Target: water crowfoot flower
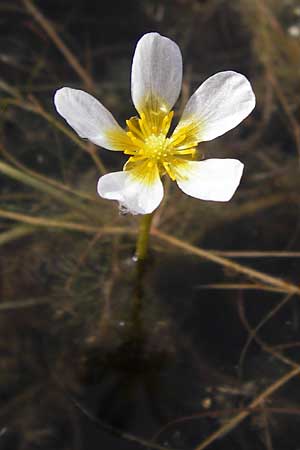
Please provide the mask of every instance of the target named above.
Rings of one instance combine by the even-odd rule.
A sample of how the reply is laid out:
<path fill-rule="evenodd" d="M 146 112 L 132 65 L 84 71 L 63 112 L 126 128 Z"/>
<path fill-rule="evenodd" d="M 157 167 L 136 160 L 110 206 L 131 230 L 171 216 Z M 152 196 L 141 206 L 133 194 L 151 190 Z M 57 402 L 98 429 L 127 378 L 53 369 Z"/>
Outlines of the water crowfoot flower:
<path fill-rule="evenodd" d="M 239 124 L 255 107 L 255 97 L 250 84 L 246 77 L 234 71 L 227 71 L 218 73 L 206 80 L 189 99 L 178 124 L 171 134 L 170 130 L 173 114 L 172 109 L 180 93 L 182 80 L 182 57 L 178 46 L 171 40 L 156 33 L 150 33 L 143 36 L 138 42 L 133 59 L 131 79 L 132 100 L 139 115 L 126 120 L 127 127 L 126 131 L 122 129 L 107 109 L 93 97 L 83 91 L 64 87 L 56 92 L 54 101 L 57 110 L 81 137 L 110 150 L 123 151 L 129 158 L 122 171 L 106 174 L 98 180 L 98 192 L 101 197 L 118 201 L 121 208 L 133 214 L 150 214 L 158 207 L 163 197 L 163 188 L 161 177 L 167 175 L 188 195 L 202 200 L 229 201 L 240 183 L 244 165 L 236 159 L 210 159 L 197 161 L 197 145 L 202 142 L 211 140 L 225 133 Z"/>

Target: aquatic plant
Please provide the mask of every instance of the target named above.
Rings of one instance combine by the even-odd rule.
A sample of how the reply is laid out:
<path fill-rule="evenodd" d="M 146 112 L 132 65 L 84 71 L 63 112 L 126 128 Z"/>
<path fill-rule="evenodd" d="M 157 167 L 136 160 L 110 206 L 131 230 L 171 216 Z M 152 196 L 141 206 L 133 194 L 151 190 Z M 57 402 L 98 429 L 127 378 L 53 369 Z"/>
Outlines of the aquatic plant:
<path fill-rule="evenodd" d="M 299 290 L 299 199 L 300 111 L 299 82 L 300 39 L 289 32 L 300 21 L 298 0 L 261 0 L 229 2 L 188 0 L 139 2 L 101 3 L 88 10 L 87 2 L 41 2 L 22 0 L 16 4 L 3 0 L 0 5 L 2 22 L 0 94 L 1 118 L 0 160 L 1 184 L 1 306 L 2 368 L 0 386 L 3 392 L 1 444 L 13 448 L 90 449 L 102 446 L 101 436 L 93 443 L 94 427 L 117 436 L 113 445 L 121 448 L 124 439 L 148 448 L 192 448 L 203 449 L 214 445 L 239 449 L 290 448 L 298 441 L 299 393 Z M 233 157 L 243 162 L 247 170 L 240 190 L 230 203 L 199 201 L 181 194 L 169 165 L 157 164 L 165 196 L 154 214 L 142 214 L 137 255 L 143 257 L 151 225 L 152 253 L 141 283 L 135 287 L 137 264 L 130 258 L 138 230 L 136 216 L 118 214 L 118 209 L 96 195 L 96 178 L 118 170 L 124 153 L 100 151 L 95 144 L 80 138 L 57 114 L 52 99 L 57 86 L 72 86 L 91 93 L 119 117 L 131 117 L 127 77 L 134 41 L 148 28 L 155 29 L 179 43 L 186 62 L 181 94 L 173 118 L 177 124 L 192 93 L 209 75 L 229 68 L 248 75 L 260 104 L 244 125 L 218 140 L 202 144 L 194 153 L 179 156 L 182 160 L 203 164 L 207 158 Z M 134 327 L 133 307 L 141 292 L 143 296 L 140 327 Z M 127 133 L 137 131 L 142 115 L 128 123 Z M 122 173 L 127 175 L 142 158 L 131 162 Z M 138 154 L 126 154 L 130 158 L 142 156 L 142 146 L 137 145 Z M 173 124 L 164 138 L 172 140 Z"/>
<path fill-rule="evenodd" d="M 92 96 L 80 90 L 65 88 L 58 90 L 55 95 L 55 104 L 58 111 L 81 137 L 110 150 L 121 150 L 130 157 L 124 167 L 124 171 L 105 175 L 100 178 L 98 184 L 98 192 L 101 197 L 119 201 L 122 208 L 134 214 L 148 214 L 158 207 L 163 197 L 163 187 L 159 176 L 166 174 L 187 194 L 203 200 L 226 201 L 230 200 L 240 181 L 244 165 L 237 160 L 227 159 L 223 160 L 215 159 L 195 162 L 197 143 L 211 140 L 221 135 L 238 125 L 255 107 L 255 97 L 249 82 L 244 76 L 232 71 L 221 72 L 211 77 L 203 83 L 189 99 L 179 123 L 169 138 L 168 136 L 174 112 L 171 110 L 180 93 L 182 78 L 182 58 L 178 46 L 171 40 L 156 33 L 150 33 L 143 36 L 137 44 L 132 66 L 132 100 L 141 118 L 133 117 L 127 120 L 128 132 L 122 130 L 108 110 Z"/>
<path fill-rule="evenodd" d="M 171 122 L 174 114 L 172 109 L 180 93 L 182 80 L 182 57 L 178 46 L 171 40 L 156 33 L 148 33 L 139 40 L 133 57 L 131 81 L 132 100 L 139 115 L 126 121 L 127 131 L 122 129 L 107 109 L 96 99 L 84 91 L 63 87 L 56 92 L 54 99 L 57 110 L 81 137 L 109 150 L 122 151 L 129 157 L 122 171 L 101 176 L 98 182 L 98 192 L 101 197 L 119 201 L 121 210 L 135 214 L 151 214 L 161 203 L 163 196 L 163 187 L 161 176 L 167 174 L 186 194 L 202 200 L 229 201 L 240 183 L 244 165 L 237 159 L 209 159 L 197 161 L 197 146 L 200 142 L 212 140 L 237 126 L 255 107 L 255 97 L 250 84 L 246 77 L 233 71 L 220 72 L 206 80 L 189 99 L 178 124 L 174 131 L 170 133 Z M 149 226 L 142 226 L 141 233 L 149 233 Z"/>

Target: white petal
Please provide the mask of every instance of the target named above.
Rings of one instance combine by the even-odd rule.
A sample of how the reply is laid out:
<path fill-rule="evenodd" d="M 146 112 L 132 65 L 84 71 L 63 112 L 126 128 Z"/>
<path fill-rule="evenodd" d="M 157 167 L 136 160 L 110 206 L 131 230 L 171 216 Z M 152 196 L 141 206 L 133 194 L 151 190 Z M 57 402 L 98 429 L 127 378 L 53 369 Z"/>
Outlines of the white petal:
<path fill-rule="evenodd" d="M 233 159 L 210 159 L 202 161 L 189 161 L 180 171 L 180 179 L 177 180 L 177 184 L 183 192 L 193 197 L 204 200 L 221 201 L 229 201 L 238 187 L 243 171 L 244 166 L 240 161 Z"/>
<path fill-rule="evenodd" d="M 110 133 L 125 134 L 112 115 L 99 101 L 89 94 L 81 90 L 64 87 L 55 92 L 54 102 L 58 112 L 78 134 L 80 137 L 88 139 L 95 144 L 111 150 L 119 150 L 109 136 Z"/>
<path fill-rule="evenodd" d="M 140 114 L 147 104 L 154 111 L 159 109 L 166 113 L 173 107 L 180 93 L 182 81 L 182 58 L 180 50 L 176 43 L 171 40 L 156 33 L 147 33 L 138 42 L 135 52 L 132 65 L 131 87 L 133 103 Z"/>
<path fill-rule="evenodd" d="M 193 122 L 199 126 L 196 135 L 200 142 L 211 140 L 225 133 L 235 127 L 244 119 L 248 116 L 255 106 L 255 96 L 249 82 L 246 77 L 236 72 L 230 71 L 224 71 L 216 74 L 205 81 L 195 92 L 189 100 L 185 108 L 178 127 L 184 126 L 188 122 Z"/>
<path fill-rule="evenodd" d="M 163 197 L 163 186 L 158 173 L 152 184 L 146 183 L 133 177 L 131 171 L 123 171 L 104 175 L 99 179 L 97 189 L 99 195 L 106 199 L 117 200 L 120 204 L 120 208 L 133 214 L 148 214 L 154 211 L 159 205 Z"/>

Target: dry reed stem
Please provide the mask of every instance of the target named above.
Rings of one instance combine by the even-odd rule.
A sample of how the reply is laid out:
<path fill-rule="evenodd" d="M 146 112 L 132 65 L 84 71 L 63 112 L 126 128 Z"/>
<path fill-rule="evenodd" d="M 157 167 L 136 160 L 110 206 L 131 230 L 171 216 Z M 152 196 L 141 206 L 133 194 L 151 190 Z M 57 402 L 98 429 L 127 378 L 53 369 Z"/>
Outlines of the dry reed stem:
<path fill-rule="evenodd" d="M 164 426 L 156 433 L 152 439 L 153 441 L 157 440 L 162 433 L 166 431 L 170 427 L 182 423 L 193 420 L 197 420 L 208 417 L 211 418 L 219 418 L 223 416 L 226 417 L 231 414 L 239 413 L 241 410 L 245 412 L 246 408 L 226 408 L 222 410 L 214 410 L 206 411 L 192 415 L 179 418 L 169 422 Z M 257 413 L 273 414 L 300 415 L 300 409 L 295 408 L 263 407 L 263 408 L 259 405 L 256 409 L 252 408 L 249 411 L 249 413 Z"/>
<path fill-rule="evenodd" d="M 56 220 L 48 218 L 35 217 L 14 212 L 4 210 L 0 209 L 0 217 L 25 223 L 30 225 L 49 228 L 56 228 L 87 233 L 108 234 L 114 235 L 115 234 L 125 234 L 136 235 L 138 231 L 128 227 L 98 226 L 93 226 L 77 223 L 60 220 Z"/>
<path fill-rule="evenodd" d="M 230 414 L 238 413 L 247 409 L 245 408 L 224 408 L 226 409 L 204 411 L 202 412 L 187 416 L 184 416 L 169 422 L 165 425 L 160 428 L 158 432 L 152 437 L 152 441 L 156 441 L 162 433 L 166 431 L 168 428 L 178 424 L 193 420 L 198 420 L 202 418 L 219 418 L 223 416 L 226 417 Z M 290 415 L 300 415 L 300 408 L 268 407 L 264 407 L 263 409 L 265 413 L 285 414 Z M 261 412 L 261 406 L 258 406 L 256 410 L 252 408 L 248 413 L 257 413 Z"/>
<path fill-rule="evenodd" d="M 300 56 L 300 48 L 297 41 L 289 38 L 283 27 L 277 19 L 274 13 L 274 3 L 263 0 L 256 0 L 249 3 L 254 9 L 254 14 L 250 21 L 254 38 L 256 41 L 256 51 L 258 58 L 264 66 L 266 74 L 266 79 L 274 91 L 289 122 L 294 139 L 298 155 L 298 162 L 300 162 L 300 128 L 298 120 L 294 114 L 290 104 L 290 100 L 284 92 L 280 78 L 280 74 L 277 66 L 289 64 L 291 68 L 295 67 L 297 69 Z"/>
<path fill-rule="evenodd" d="M 300 288 L 292 283 L 289 283 L 279 278 L 274 277 L 246 266 L 240 264 L 223 257 L 219 256 L 211 251 L 200 248 L 162 232 L 154 228 L 151 232 L 152 234 L 161 240 L 167 242 L 175 247 L 180 248 L 188 252 L 188 253 L 196 255 L 239 273 L 243 274 L 250 278 L 258 280 L 268 285 L 274 286 L 283 290 L 288 293 L 300 295 Z"/>
<path fill-rule="evenodd" d="M 64 56 L 70 65 L 79 76 L 85 85 L 89 89 L 94 89 L 94 83 L 91 77 L 87 71 L 83 67 L 79 62 L 75 55 L 71 51 L 65 44 L 59 36 L 54 27 L 51 23 L 41 12 L 34 4 L 32 0 L 23 0 L 23 3 L 27 10 L 30 14 L 39 24 L 44 30 L 56 46 L 61 52 Z"/>
<path fill-rule="evenodd" d="M 274 357 L 282 362 L 287 365 L 294 368 L 300 368 L 300 365 L 291 359 L 270 346 L 260 338 L 255 329 L 251 327 L 245 314 L 244 306 L 242 300 L 242 296 L 239 297 L 238 305 L 239 315 L 243 324 L 248 332 L 253 338 L 257 344 L 261 347 L 264 352 L 270 353 Z M 265 318 L 266 318 L 265 324 L 269 319 L 267 316 L 273 317 L 273 310 L 277 310 L 277 306 L 276 308 L 271 309 Z M 287 301 L 291 298 L 287 298 L 285 300 Z M 279 305 L 280 310 L 281 305 Z"/>
<path fill-rule="evenodd" d="M 258 407 L 268 398 L 275 392 L 285 384 L 294 377 L 300 374 L 300 365 L 288 372 L 273 383 L 252 401 L 248 406 L 246 410 L 244 410 L 229 420 L 222 426 L 199 444 L 199 445 L 195 447 L 195 450 L 203 450 L 206 448 L 216 440 L 220 438 L 224 435 L 229 432 L 233 429 L 246 418 Z"/>
<path fill-rule="evenodd" d="M 35 97 L 31 96 L 32 104 L 34 107 L 35 111 L 48 121 L 49 123 L 53 125 L 57 128 L 62 131 L 74 141 L 89 154 L 102 175 L 106 173 L 106 168 L 104 164 L 98 154 L 98 148 L 94 145 L 89 142 L 87 143 L 80 138 L 72 131 L 67 127 L 62 124 L 60 120 L 55 119 L 52 115 L 45 110 Z"/>
<path fill-rule="evenodd" d="M 264 316 L 262 320 L 253 328 L 249 326 L 248 321 L 246 322 L 245 314 L 240 314 L 241 317 L 245 319 L 243 323 L 246 324 L 247 322 L 247 331 L 250 333 L 243 348 L 241 352 L 238 364 L 240 375 L 241 377 L 242 366 L 244 362 L 246 355 L 248 349 L 251 343 L 255 338 L 259 330 L 288 302 L 289 302 L 293 295 L 289 294 L 284 296 L 284 298 Z"/>
<path fill-rule="evenodd" d="M 11 178 L 12 178 L 18 181 L 50 196 L 54 198 L 60 202 L 74 209 L 79 211 L 90 218 L 94 220 L 98 218 L 98 211 L 90 206 L 87 206 L 80 201 L 65 193 L 58 189 L 53 186 L 47 184 L 9 165 L 2 161 L 0 161 L 0 172 Z"/>
<path fill-rule="evenodd" d="M 31 226 L 23 225 L 19 226 L 19 225 L 11 229 L 0 234 L 0 246 L 3 245 L 7 244 L 7 243 L 23 237 L 32 234 L 36 232 L 36 228 Z"/>
<path fill-rule="evenodd" d="M 93 196 L 83 192 L 76 190 L 69 186 L 47 176 L 28 168 L 28 167 L 23 164 L 13 156 L 5 149 L 0 142 L 0 152 L 4 155 L 5 159 L 12 163 L 12 164 L 23 172 L 33 177 L 38 179 L 43 182 L 55 187 L 63 191 L 65 191 L 82 199 L 91 201 L 95 203 L 99 201 L 96 196 Z"/>
<path fill-rule="evenodd" d="M 29 300 L 18 301 L 6 302 L 1 302 L 0 305 L 0 312 L 14 310 L 18 309 L 29 308 L 42 305 L 51 303 L 49 299 L 31 299 Z"/>
<path fill-rule="evenodd" d="M 285 293 L 286 291 L 282 289 L 277 288 L 270 286 L 252 283 L 213 283 L 209 284 L 198 285 L 196 289 L 205 289 L 226 290 L 255 290 L 271 292 L 276 293 Z"/>
<path fill-rule="evenodd" d="M 226 417 L 230 414 L 238 413 L 247 409 L 245 408 L 224 408 L 226 409 L 215 410 L 211 410 L 205 411 L 191 415 L 178 418 L 167 423 L 167 424 L 160 428 L 158 432 L 153 436 L 152 441 L 156 441 L 162 433 L 166 431 L 170 427 L 182 423 L 193 420 L 198 420 L 202 418 L 219 418 L 223 416 Z M 283 414 L 292 415 L 300 415 L 300 408 L 268 407 L 264 407 L 263 410 L 267 413 Z M 261 412 L 261 406 L 258 406 L 256 410 L 252 408 L 249 411 L 249 413 L 257 413 Z"/>
<path fill-rule="evenodd" d="M 55 117 L 44 109 L 41 104 L 34 99 L 34 103 L 29 103 L 25 101 L 21 98 L 16 98 L 12 99 L 8 99 L 5 103 L 14 105 L 20 108 L 35 114 L 39 115 L 45 119 L 46 119 L 49 124 L 53 126 L 64 134 L 72 141 L 77 145 L 83 150 L 88 153 L 94 162 L 99 171 L 102 175 L 106 173 L 106 168 L 104 164 L 98 154 L 98 150 L 94 146 L 91 148 L 84 140 L 80 138 L 69 128 L 64 125 L 61 120 L 56 119 Z M 33 97 L 30 98 L 33 99 Z"/>
<path fill-rule="evenodd" d="M 210 251 L 214 252 L 216 255 L 234 258 L 299 258 L 300 256 L 300 252 L 298 251 L 254 251 L 220 251 L 211 249 Z"/>

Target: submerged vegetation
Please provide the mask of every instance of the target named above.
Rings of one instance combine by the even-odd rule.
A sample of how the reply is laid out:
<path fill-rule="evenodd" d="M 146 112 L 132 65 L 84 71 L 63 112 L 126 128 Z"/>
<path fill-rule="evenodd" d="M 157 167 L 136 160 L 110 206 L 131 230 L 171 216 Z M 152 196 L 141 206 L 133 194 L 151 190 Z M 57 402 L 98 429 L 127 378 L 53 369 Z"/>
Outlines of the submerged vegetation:
<path fill-rule="evenodd" d="M 129 448 L 269 450 L 296 449 L 300 438 L 299 352 L 300 164 L 300 12 L 298 0 L 200 0 L 105 2 L 105 6 L 82 1 L 2 1 L 0 5 L 1 20 L 0 83 L 0 212 L 1 222 L 0 383 L 1 449 L 68 449 Z M 207 157 L 234 157 L 244 162 L 245 171 L 239 190 L 228 204 L 204 202 L 183 195 L 171 180 L 165 180 L 165 197 L 152 222 L 150 261 L 138 274 L 133 256 L 138 229 L 137 217 L 120 214 L 117 205 L 96 195 L 98 176 L 120 168 L 120 154 L 113 154 L 79 138 L 58 116 L 53 105 L 54 90 L 65 85 L 90 92 L 111 110 L 118 111 L 119 124 L 135 113 L 128 94 L 132 53 L 140 36 L 154 30 L 178 42 L 185 62 L 182 94 L 178 102 L 176 123 L 191 93 L 213 73 L 231 69 L 245 74 L 251 82 L 257 98 L 256 110 L 241 126 L 217 140 L 199 145 L 199 151 Z"/>

